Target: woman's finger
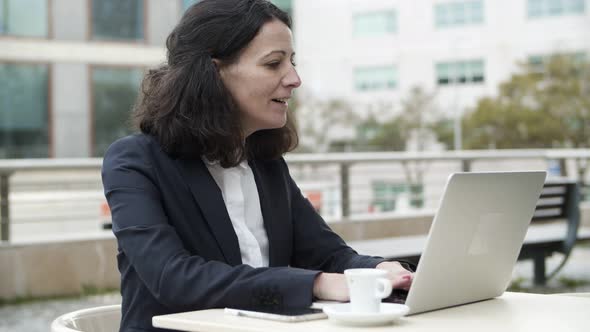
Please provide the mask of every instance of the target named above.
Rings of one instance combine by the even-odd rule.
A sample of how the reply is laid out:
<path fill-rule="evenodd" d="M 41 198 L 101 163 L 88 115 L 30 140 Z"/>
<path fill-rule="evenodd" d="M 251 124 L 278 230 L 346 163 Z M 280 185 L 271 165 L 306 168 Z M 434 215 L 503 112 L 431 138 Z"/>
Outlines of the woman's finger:
<path fill-rule="evenodd" d="M 405 274 L 397 277 L 392 280 L 392 287 L 395 288 L 403 289 L 408 290 L 410 287 L 412 283 L 413 279 L 413 274 Z"/>

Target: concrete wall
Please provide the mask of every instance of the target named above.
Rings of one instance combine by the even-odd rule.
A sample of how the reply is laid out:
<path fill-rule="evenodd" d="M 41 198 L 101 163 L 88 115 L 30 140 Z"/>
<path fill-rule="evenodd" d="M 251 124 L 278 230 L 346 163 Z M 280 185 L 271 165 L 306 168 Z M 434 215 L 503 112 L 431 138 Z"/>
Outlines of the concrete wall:
<path fill-rule="evenodd" d="M 85 285 L 100 288 L 110 288 L 119 287 L 119 274 L 116 261 L 117 245 L 112 235 L 106 235 L 98 238 L 74 241 L 64 241 L 60 242 L 0 245 L 0 299 L 12 299 L 18 297 L 37 297 L 75 294 L 79 294 Z M 360 221 L 331 224 L 331 227 L 347 241 L 373 238 L 419 234 L 427 232 L 432 218 L 428 216 L 421 217 L 371 221 Z"/>
<path fill-rule="evenodd" d="M 53 84 L 52 106 L 54 153 L 54 157 L 60 158 L 79 157 L 90 157 L 90 108 L 88 72 L 87 66 L 83 64 L 61 63 L 53 64 L 52 78 Z"/>
<path fill-rule="evenodd" d="M 167 37 L 180 19 L 182 11 L 181 5 L 181 1 L 159 0 L 149 0 L 146 2 L 147 6 L 148 25 L 147 32 L 148 44 L 156 46 L 164 46 Z"/>
<path fill-rule="evenodd" d="M 117 269 L 116 260 L 117 247 L 116 242 L 112 236 L 76 241 L 14 245 L 0 245 L 0 299 L 10 299 L 18 297 L 39 297 L 60 295 L 79 294 L 86 285 L 99 288 L 112 288 L 119 287 L 119 274 Z"/>
<path fill-rule="evenodd" d="M 87 5 L 90 1 L 72 0 L 53 0 L 50 7 L 52 11 L 51 13 L 52 17 L 53 37 L 58 40 L 62 40 L 83 41 L 87 39 L 88 31 L 89 30 Z"/>
<path fill-rule="evenodd" d="M 424 215 L 422 216 L 410 217 L 395 219 L 391 219 L 364 221 L 342 222 L 330 224 L 330 227 L 346 241 L 355 241 L 367 239 L 373 239 L 389 237 L 408 236 L 428 233 L 433 217 L 430 215 Z"/>

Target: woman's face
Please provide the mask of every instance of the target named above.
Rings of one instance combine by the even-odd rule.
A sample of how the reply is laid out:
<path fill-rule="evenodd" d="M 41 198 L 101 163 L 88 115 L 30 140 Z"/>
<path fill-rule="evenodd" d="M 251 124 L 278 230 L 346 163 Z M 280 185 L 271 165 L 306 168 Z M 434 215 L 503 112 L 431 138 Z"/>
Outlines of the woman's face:
<path fill-rule="evenodd" d="M 263 25 L 254 39 L 244 49 L 235 63 L 228 65 L 219 64 L 222 81 L 231 94 L 240 110 L 242 127 L 246 136 L 251 134 L 258 130 L 280 128 L 287 123 L 288 99 L 292 97 L 293 90 L 301 85 L 301 81 L 294 67 L 293 59 L 294 55 L 292 44 L 292 37 L 290 29 L 280 21 L 275 19 Z"/>

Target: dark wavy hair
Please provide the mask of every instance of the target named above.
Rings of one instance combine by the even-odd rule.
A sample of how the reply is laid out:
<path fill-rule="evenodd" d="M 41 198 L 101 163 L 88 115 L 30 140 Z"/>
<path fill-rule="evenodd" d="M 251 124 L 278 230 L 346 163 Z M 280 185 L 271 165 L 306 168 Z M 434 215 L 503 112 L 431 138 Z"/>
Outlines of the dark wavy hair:
<path fill-rule="evenodd" d="M 298 138 L 292 118 L 288 115 L 286 127 L 258 131 L 245 138 L 239 119 L 239 111 L 231 95 L 224 85 L 212 59 L 217 59 L 224 65 L 235 63 L 243 50 L 256 35 L 262 26 L 276 18 L 291 28 L 291 20 L 287 14 L 266 0 L 203 0 L 188 8 L 178 24 L 167 38 L 167 64 L 149 71 L 143 79 L 140 95 L 134 109 L 134 122 L 143 133 L 154 136 L 167 154 L 174 158 L 199 158 L 203 156 L 210 160 L 218 160 L 222 167 L 232 167 L 249 158 L 276 159 L 297 146 Z"/>

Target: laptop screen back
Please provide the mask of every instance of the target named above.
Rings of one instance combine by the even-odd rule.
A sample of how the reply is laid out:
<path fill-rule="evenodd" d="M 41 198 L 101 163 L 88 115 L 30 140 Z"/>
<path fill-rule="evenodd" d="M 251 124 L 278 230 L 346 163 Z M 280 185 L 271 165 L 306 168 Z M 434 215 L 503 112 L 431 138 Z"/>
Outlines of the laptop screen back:
<path fill-rule="evenodd" d="M 507 287 L 530 221 L 543 186 L 546 175 L 545 171 L 530 171 L 528 172 L 516 172 L 454 173 L 449 178 L 440 205 L 433 222 L 406 303 L 410 308 L 410 314 L 433 310 L 487 299 L 501 295 Z"/>

